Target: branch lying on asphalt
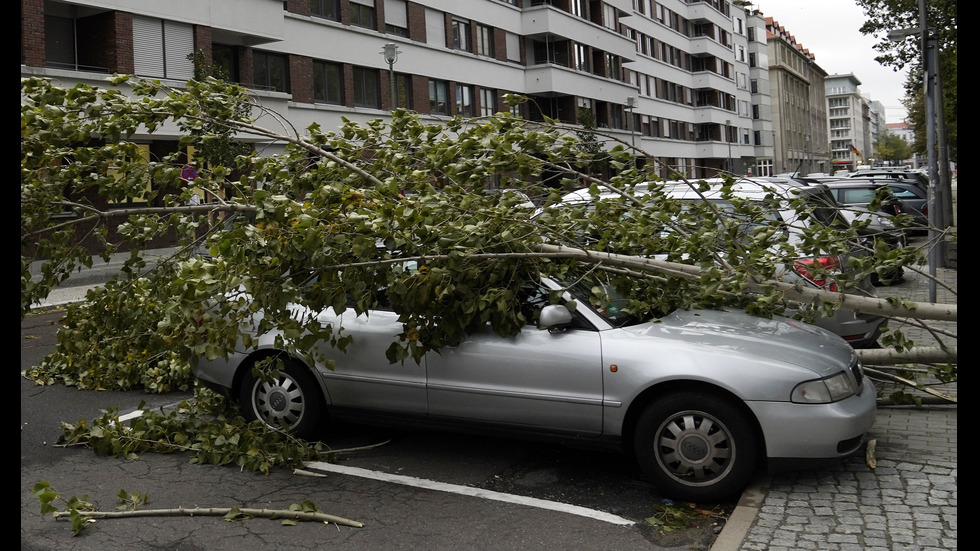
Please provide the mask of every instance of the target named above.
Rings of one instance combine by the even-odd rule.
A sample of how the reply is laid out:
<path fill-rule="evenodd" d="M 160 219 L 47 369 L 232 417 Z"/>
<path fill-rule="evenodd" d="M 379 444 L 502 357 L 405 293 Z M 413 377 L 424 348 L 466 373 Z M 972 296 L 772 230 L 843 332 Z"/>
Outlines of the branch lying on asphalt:
<path fill-rule="evenodd" d="M 61 511 L 53 513 L 54 519 L 69 518 L 74 514 L 90 519 L 113 518 L 145 516 L 222 516 L 229 520 L 237 520 L 243 518 L 262 517 L 272 519 L 280 519 L 323 522 L 360 528 L 364 526 L 363 523 L 319 512 L 310 512 L 287 510 L 242 508 L 238 507 L 226 508 L 198 508 L 186 509 L 182 507 L 174 509 L 157 509 L 122 511 Z"/>

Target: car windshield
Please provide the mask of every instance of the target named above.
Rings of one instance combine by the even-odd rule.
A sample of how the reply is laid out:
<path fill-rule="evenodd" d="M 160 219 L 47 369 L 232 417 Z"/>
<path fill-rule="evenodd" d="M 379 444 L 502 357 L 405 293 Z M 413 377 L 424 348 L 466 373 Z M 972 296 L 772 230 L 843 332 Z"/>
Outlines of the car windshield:
<path fill-rule="evenodd" d="M 619 294 L 611 284 L 579 280 L 568 287 L 569 292 L 575 300 L 589 306 L 612 326 L 619 327 L 634 325 L 647 320 L 629 312 L 629 300 Z"/>

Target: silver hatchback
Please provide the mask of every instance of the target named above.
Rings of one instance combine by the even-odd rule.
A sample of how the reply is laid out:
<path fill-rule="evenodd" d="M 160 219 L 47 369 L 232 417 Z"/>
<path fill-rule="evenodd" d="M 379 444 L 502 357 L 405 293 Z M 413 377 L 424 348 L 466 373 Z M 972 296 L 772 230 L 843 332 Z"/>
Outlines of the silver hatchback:
<path fill-rule="evenodd" d="M 522 301 L 531 322 L 515 337 L 500 337 L 488 327 L 458 345 L 425 354 L 419 363 L 390 364 L 384 352 L 404 329 L 395 312 L 379 308 L 357 317 L 351 308 L 339 316 L 331 309 L 316 314 L 320 323 L 343 329 L 353 338 L 344 353 L 324 343 L 318 347 L 333 368 L 292 357 L 276 347 L 276 331 L 259 336 L 256 349 L 242 349 L 226 358 L 199 358 L 194 373 L 203 384 L 239 401 L 244 416 L 305 438 L 318 438 L 331 419 L 451 426 L 466 431 L 489 430 L 615 447 L 627 453 L 666 495 L 693 501 L 718 501 L 738 495 L 760 465 L 784 461 L 838 460 L 857 452 L 876 415 L 876 389 L 864 375 L 857 354 L 843 339 L 821 328 L 785 318 L 765 319 L 736 310 L 678 310 L 656 319 L 637 319 L 622 309 L 626 302 L 611 295 L 597 303 L 592 285 L 564 285 L 547 277 L 527 284 Z M 270 377 L 257 376 L 253 369 L 265 357 L 281 360 Z"/>

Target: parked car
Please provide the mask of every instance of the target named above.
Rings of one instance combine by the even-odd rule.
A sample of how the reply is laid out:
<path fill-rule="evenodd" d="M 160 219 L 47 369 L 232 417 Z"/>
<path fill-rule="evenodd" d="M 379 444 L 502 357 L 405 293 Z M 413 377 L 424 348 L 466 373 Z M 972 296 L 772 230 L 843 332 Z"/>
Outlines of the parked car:
<path fill-rule="evenodd" d="M 787 198 L 798 196 L 805 198 L 811 210 L 807 216 L 795 211 L 787 200 L 771 212 L 772 219 L 779 220 L 797 244 L 804 228 L 812 224 L 821 224 L 826 226 L 850 224 L 855 216 L 845 217 L 826 186 L 819 184 L 809 184 L 789 178 L 775 177 L 741 178 L 733 189 L 737 196 L 762 202 L 769 192 Z M 878 340 L 887 323 L 887 318 L 840 308 L 831 316 L 817 318 L 815 324 L 841 336 L 855 348 L 877 348 Z M 807 268 L 815 263 L 840 272 L 850 270 L 846 256 L 827 255 L 816 258 L 806 257 L 802 251 L 801 256 L 793 265 L 783 268 L 779 275 L 783 281 L 793 283 L 798 281 L 807 287 L 836 289 L 834 281 L 817 279 Z M 664 182 L 668 196 L 681 200 L 698 201 L 705 199 L 726 210 L 733 206 L 722 198 L 721 190 L 724 180 L 719 178 L 698 180 L 711 186 L 708 191 L 697 193 L 684 181 Z M 563 196 L 563 203 L 571 205 L 584 203 L 593 200 L 587 190 L 577 190 Z M 876 297 L 875 282 L 877 278 L 868 277 L 860 282 L 855 291 L 865 296 Z M 603 192 L 599 199 L 618 197 L 614 192 Z M 852 254 L 868 254 L 856 245 Z M 646 189 L 642 183 L 633 191 L 644 193 Z M 889 274 L 888 281 L 899 278 L 900 274 Z"/>
<path fill-rule="evenodd" d="M 621 308 L 626 302 L 609 290 L 608 300 L 596 302 L 591 281 L 569 284 L 546 277 L 527 283 L 523 301 L 532 321 L 516 336 L 503 338 L 487 327 L 456 346 L 425 354 L 419 364 L 391 365 L 384 350 L 404 330 L 397 313 L 380 307 L 358 317 L 351 308 L 339 316 L 331 308 L 317 314 L 320 323 L 343 329 L 353 338 L 343 353 L 323 342 L 317 347 L 333 365 L 307 363 L 276 348 L 277 331 L 259 336 L 256 350 L 241 349 L 226 358 L 199 358 L 194 373 L 203 384 L 239 401 L 243 416 L 305 438 L 316 438 L 332 419 L 353 419 L 360 423 L 419 424 L 471 431 L 496 431 L 613 447 L 627 453 L 666 495 L 689 501 L 716 501 L 733 497 L 745 487 L 760 464 L 776 468 L 848 457 L 858 450 L 875 417 L 876 388 L 864 374 L 857 354 L 842 338 L 818 327 L 784 318 L 762 319 L 737 310 L 677 310 L 656 319 L 638 319 Z M 257 378 L 252 369 L 261 359 L 278 356 L 283 363 L 271 379 Z"/>
<path fill-rule="evenodd" d="M 535 204 L 526 193 L 520 190 L 514 189 L 489 188 L 484 190 L 486 194 L 495 194 L 500 198 L 500 203 L 508 202 L 521 209 L 535 209 Z"/>
<path fill-rule="evenodd" d="M 928 214 L 928 195 L 926 190 L 909 181 L 879 178 L 849 178 L 845 180 L 825 182 L 835 195 L 835 199 L 840 203 L 846 205 L 854 205 L 866 207 L 873 202 L 879 189 L 888 188 L 884 193 L 888 196 L 881 204 L 880 210 L 888 214 L 906 214 L 912 218 L 911 223 L 907 231 L 911 233 L 922 233 L 928 230 L 929 225 Z"/>
<path fill-rule="evenodd" d="M 926 175 L 919 171 L 909 170 L 903 167 L 896 167 L 892 168 L 875 168 L 859 170 L 849 174 L 848 178 L 871 179 L 889 179 L 907 181 L 918 186 L 925 193 L 928 188 L 928 179 Z"/>

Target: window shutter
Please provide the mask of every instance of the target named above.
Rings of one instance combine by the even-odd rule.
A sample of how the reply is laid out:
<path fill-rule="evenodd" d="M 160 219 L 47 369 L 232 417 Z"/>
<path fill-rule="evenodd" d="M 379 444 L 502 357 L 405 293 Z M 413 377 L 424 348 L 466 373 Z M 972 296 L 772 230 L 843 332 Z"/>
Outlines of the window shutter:
<path fill-rule="evenodd" d="M 520 62 L 520 36 L 514 33 L 508 32 L 506 34 L 506 39 L 507 59 L 510 61 Z"/>
<path fill-rule="evenodd" d="M 385 21 L 386 23 L 397 27 L 408 28 L 407 8 L 405 0 L 385 0 L 384 4 L 385 8 Z"/>
<path fill-rule="evenodd" d="M 164 61 L 163 25 L 161 19 L 133 15 L 133 24 L 134 74 L 141 76 L 159 78 L 165 78 Z"/>
<path fill-rule="evenodd" d="M 164 49 L 166 78 L 185 80 L 193 78 L 194 74 L 194 63 L 186 57 L 193 53 L 193 30 L 192 25 L 170 21 L 164 21 L 165 44 Z"/>
<path fill-rule="evenodd" d="M 443 12 L 436 10 L 426 8 L 426 43 L 440 47 L 446 47 L 446 35 L 445 22 Z"/>

